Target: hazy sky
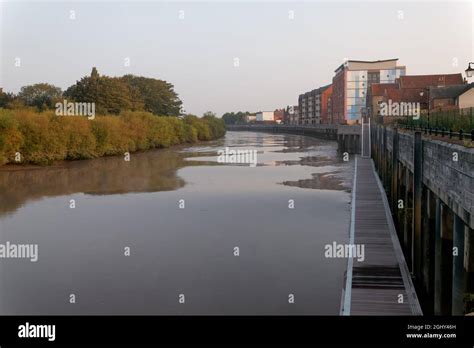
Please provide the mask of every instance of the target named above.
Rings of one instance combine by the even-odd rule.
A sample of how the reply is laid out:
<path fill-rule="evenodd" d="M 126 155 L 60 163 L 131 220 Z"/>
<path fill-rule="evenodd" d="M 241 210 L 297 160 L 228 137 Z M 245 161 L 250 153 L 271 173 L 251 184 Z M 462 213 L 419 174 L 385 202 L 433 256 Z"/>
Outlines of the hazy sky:
<path fill-rule="evenodd" d="M 473 35 L 474 1 L 456 2 L 342 2 L 338 1 L 286 2 L 160 2 L 156 1 L 88 2 L 0 2 L 0 85 L 4 90 L 16 92 L 25 85 L 46 81 L 65 89 L 90 71 L 95 65 L 101 74 L 119 76 L 129 73 L 163 79 L 174 84 L 187 112 L 201 114 L 208 110 L 221 114 L 227 111 L 247 110 L 251 111 L 270 110 L 290 104 L 297 104 L 298 94 L 331 82 L 334 71 L 345 58 L 367 60 L 399 58 L 399 64 L 407 66 L 407 74 L 447 73 L 464 72 L 469 61 L 474 61 Z M 15 67 L 15 58 L 21 58 L 21 67 Z M 240 67 L 234 67 L 234 58 L 239 58 Z M 130 59 L 130 67 L 124 66 L 126 57 Z M 75 11 L 75 20 L 70 18 L 71 10 Z M 289 11 L 295 11 L 293 20 Z"/>

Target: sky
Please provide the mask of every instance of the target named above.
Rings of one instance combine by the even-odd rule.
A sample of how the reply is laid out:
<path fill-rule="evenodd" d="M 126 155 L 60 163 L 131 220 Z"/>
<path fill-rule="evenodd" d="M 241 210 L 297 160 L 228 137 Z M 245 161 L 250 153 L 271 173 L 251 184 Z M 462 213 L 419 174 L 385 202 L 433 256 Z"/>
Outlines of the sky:
<path fill-rule="evenodd" d="M 331 82 L 335 69 L 347 59 L 368 60 L 399 58 L 399 64 L 407 67 L 407 74 L 464 73 L 469 61 L 474 61 L 474 1 L 381 2 L 371 1 L 308 1 L 304 2 L 236 1 L 188 2 L 166 1 L 84 1 L 80 2 L 60 1 L 47 2 L 9 1 L 0 2 L 0 87 L 9 92 L 18 92 L 22 86 L 43 82 L 50 83 L 65 89 L 90 72 L 95 65 L 101 75 L 116 76 L 132 74 L 162 79 L 172 83 L 184 104 L 185 112 L 200 115 L 209 110 L 221 115 L 226 112 L 272 110 L 297 103 L 298 95 Z"/>

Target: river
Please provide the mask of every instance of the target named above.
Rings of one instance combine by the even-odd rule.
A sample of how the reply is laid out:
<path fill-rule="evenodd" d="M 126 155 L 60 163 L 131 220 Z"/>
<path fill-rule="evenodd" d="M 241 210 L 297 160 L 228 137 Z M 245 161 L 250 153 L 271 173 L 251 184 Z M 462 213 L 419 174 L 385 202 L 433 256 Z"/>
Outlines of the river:
<path fill-rule="evenodd" d="M 296 314 L 338 315 L 347 259 L 325 258 L 324 249 L 326 244 L 347 242 L 350 216 L 350 191 L 354 162 L 343 162 L 337 153 L 337 143 L 303 136 L 247 132 L 228 132 L 224 139 L 188 147 L 178 147 L 132 154 L 129 163 L 120 156 L 62 163 L 48 167 L 29 167 L 7 166 L 0 168 L 0 243 L 38 244 L 38 260 L 11 258 L 0 259 L 0 314 L 60 314 Z M 257 150 L 258 166 L 217 163 L 217 150 L 225 148 Z"/>

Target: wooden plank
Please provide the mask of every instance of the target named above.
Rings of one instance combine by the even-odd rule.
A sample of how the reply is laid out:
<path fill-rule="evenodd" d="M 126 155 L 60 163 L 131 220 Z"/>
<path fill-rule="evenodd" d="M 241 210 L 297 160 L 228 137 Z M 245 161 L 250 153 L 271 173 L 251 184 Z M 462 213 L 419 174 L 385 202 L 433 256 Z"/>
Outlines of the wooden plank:
<path fill-rule="evenodd" d="M 351 281 L 346 284 L 351 284 L 350 294 L 350 315 L 420 315 L 421 311 L 411 280 L 407 274 L 406 264 L 399 249 L 398 241 L 394 239 L 393 222 L 387 211 L 386 197 L 380 185 L 370 158 L 359 158 L 356 163 L 357 174 L 356 179 L 357 190 L 355 195 L 354 234 L 354 243 L 364 245 L 364 251 L 365 257 L 363 261 L 353 260 L 350 273 Z M 403 298 L 403 302 L 400 301 L 400 294 Z"/>

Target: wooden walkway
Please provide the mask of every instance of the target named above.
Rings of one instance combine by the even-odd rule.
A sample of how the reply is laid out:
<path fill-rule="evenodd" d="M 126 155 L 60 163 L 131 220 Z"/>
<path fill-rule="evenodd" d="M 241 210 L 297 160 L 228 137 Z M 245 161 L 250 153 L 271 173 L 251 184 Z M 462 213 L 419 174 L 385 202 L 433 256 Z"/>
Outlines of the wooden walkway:
<path fill-rule="evenodd" d="M 376 173 L 371 158 L 357 157 L 355 166 L 350 244 L 364 245 L 365 257 L 364 261 L 359 262 L 356 258 L 349 258 L 344 295 L 341 311 L 343 315 L 423 315 L 416 295 L 409 271 L 399 244 L 385 193 Z"/>

